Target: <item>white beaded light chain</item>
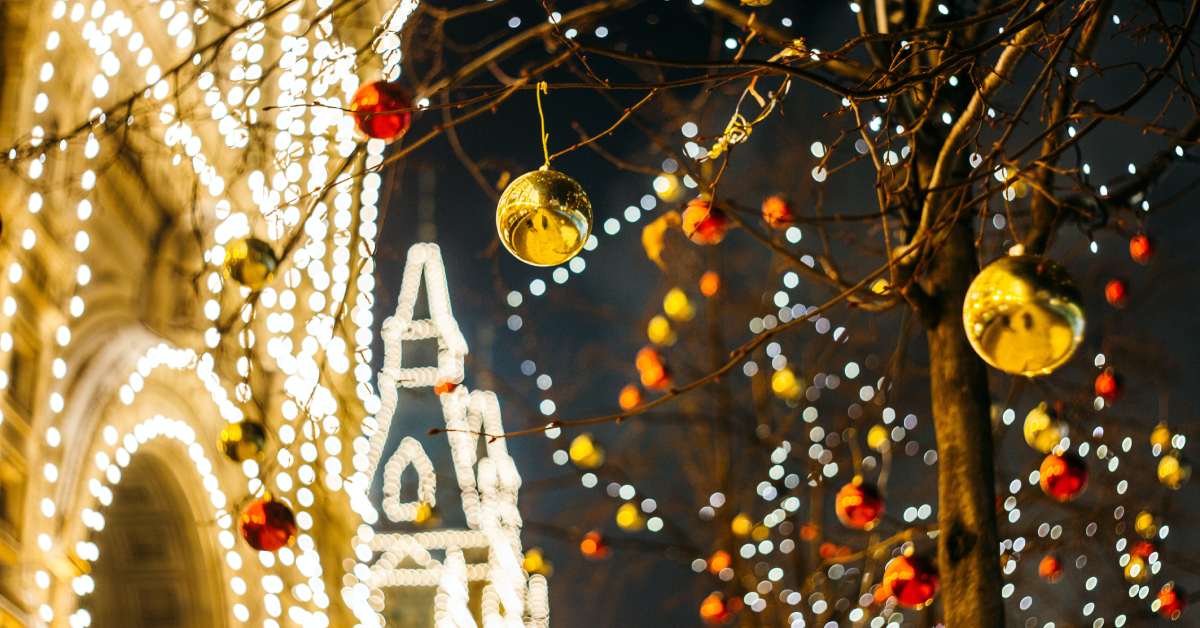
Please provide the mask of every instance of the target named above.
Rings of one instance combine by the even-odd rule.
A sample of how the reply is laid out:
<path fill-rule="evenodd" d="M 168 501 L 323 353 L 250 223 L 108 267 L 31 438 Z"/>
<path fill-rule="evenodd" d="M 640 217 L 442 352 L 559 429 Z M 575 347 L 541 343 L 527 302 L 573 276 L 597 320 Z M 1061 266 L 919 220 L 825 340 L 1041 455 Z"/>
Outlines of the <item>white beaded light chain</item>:
<path fill-rule="evenodd" d="M 484 581 L 482 605 L 483 626 L 548 627 L 548 596 L 543 575 L 526 576 L 521 564 L 521 519 L 516 502 L 521 479 L 503 438 L 487 438 L 504 433 L 498 399 L 492 391 L 468 390 L 462 383 L 468 346 L 453 315 L 440 248 L 424 242 L 409 249 L 395 313 L 383 323 L 384 362 L 378 377 L 381 405 L 374 421 L 364 421 L 364 432 L 369 438 L 368 456 L 361 460 L 363 477 L 373 478 L 380 466 L 388 438 L 396 424 L 398 388 L 427 388 L 438 386 L 451 456 L 468 529 L 417 533 L 376 533 L 377 513 L 368 515 L 354 542 L 358 561 L 342 594 L 362 626 L 383 626 L 384 587 L 427 587 L 437 582 L 434 613 L 437 627 L 468 628 L 477 626 L 468 607 L 468 581 Z M 409 464 L 418 472 L 418 497 L 432 508 L 437 476 L 420 442 L 407 436 L 384 465 L 384 511 L 393 522 L 414 522 L 420 503 L 400 503 L 400 479 Z M 431 339 L 437 342 L 437 366 L 406 366 L 403 360 L 404 343 Z M 415 319 L 414 310 L 423 285 L 428 299 L 429 319 Z M 488 557 L 485 565 L 466 563 L 464 549 L 485 549 Z M 363 492 L 354 499 L 369 506 L 365 483 L 352 487 Z M 429 552 L 444 550 L 444 561 L 437 561 Z M 480 439 L 484 439 L 486 455 L 478 457 Z"/>

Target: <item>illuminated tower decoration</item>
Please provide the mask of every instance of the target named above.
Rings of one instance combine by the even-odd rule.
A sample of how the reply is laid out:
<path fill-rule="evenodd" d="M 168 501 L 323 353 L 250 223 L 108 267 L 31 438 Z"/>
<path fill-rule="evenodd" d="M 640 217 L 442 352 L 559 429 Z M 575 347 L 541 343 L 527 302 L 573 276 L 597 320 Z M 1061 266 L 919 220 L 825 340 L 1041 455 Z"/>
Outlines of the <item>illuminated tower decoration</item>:
<path fill-rule="evenodd" d="M 383 325 L 384 363 L 378 377 L 380 400 L 377 427 L 371 432 L 372 420 L 363 422 L 369 437 L 366 478 L 375 478 L 382 462 L 383 513 L 392 524 L 420 524 L 436 505 L 436 473 L 419 440 L 406 436 L 385 463 L 384 450 L 394 423 L 399 388 L 435 388 L 440 397 L 449 447 L 466 520 L 466 529 L 431 529 L 412 532 L 377 532 L 378 516 L 368 516 L 354 543 L 358 562 L 344 593 L 362 626 L 383 626 L 386 601 L 385 590 L 392 588 L 436 588 L 433 613 L 437 628 L 462 628 L 479 626 L 469 607 L 471 583 L 482 583 L 480 618 L 484 627 L 548 627 L 548 587 L 543 575 L 527 575 L 521 567 L 520 514 L 516 503 L 521 479 L 503 438 L 487 438 L 504 432 L 498 400 L 493 391 L 469 390 L 462 384 L 467 344 L 453 316 L 440 249 L 432 243 L 414 244 L 408 254 L 396 311 Z M 403 361 L 403 343 L 431 339 L 437 342 L 437 366 L 408 366 Z M 410 465 L 417 473 L 416 501 L 401 501 L 401 477 Z M 423 283 L 426 291 L 430 318 L 417 320 L 413 313 Z"/>

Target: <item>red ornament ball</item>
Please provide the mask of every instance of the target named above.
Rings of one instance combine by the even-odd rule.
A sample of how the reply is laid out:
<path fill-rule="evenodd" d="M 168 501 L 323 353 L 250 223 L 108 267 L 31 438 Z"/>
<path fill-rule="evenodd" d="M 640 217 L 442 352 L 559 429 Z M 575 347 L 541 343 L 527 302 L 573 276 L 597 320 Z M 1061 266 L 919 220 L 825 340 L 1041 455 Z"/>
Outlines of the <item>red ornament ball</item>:
<path fill-rule="evenodd" d="M 1145 559 L 1149 559 L 1156 550 L 1155 546 L 1150 541 L 1144 540 L 1134 541 L 1130 546 L 1129 553 L 1132 555 Z"/>
<path fill-rule="evenodd" d="M 1104 291 L 1105 297 L 1108 303 L 1113 306 L 1119 308 L 1123 308 L 1127 304 L 1128 296 L 1128 287 L 1125 281 L 1118 279 L 1111 279 L 1106 283 Z"/>
<path fill-rule="evenodd" d="M 939 580 L 936 570 L 930 562 L 920 557 L 903 555 L 892 559 L 885 567 L 882 582 L 882 589 L 885 595 L 894 597 L 900 605 L 909 608 L 920 608 L 930 603 L 934 597 L 939 587 Z"/>
<path fill-rule="evenodd" d="M 1051 453 L 1045 458 L 1040 468 L 1040 484 L 1044 492 L 1052 498 L 1060 502 L 1067 502 L 1078 496 L 1086 487 L 1088 476 L 1087 466 L 1082 459 L 1072 453 L 1056 454 Z"/>
<path fill-rule="evenodd" d="M 1044 580 L 1050 583 L 1054 583 L 1059 581 L 1063 574 L 1063 567 L 1059 558 L 1053 554 L 1046 554 L 1039 563 L 1038 568 L 1039 576 Z"/>
<path fill-rule="evenodd" d="M 290 507 L 285 504 L 270 497 L 264 497 L 253 502 L 243 511 L 239 524 L 241 535 L 254 550 L 273 552 L 291 543 L 297 532 L 295 517 Z"/>
<path fill-rule="evenodd" d="M 864 483 L 860 477 L 856 477 L 853 481 L 843 486 L 838 492 L 835 499 L 835 511 L 839 520 L 847 527 L 859 530 L 871 530 L 876 526 L 884 510 L 884 503 L 877 488 L 873 484 Z"/>
<path fill-rule="evenodd" d="M 1175 586 L 1174 582 L 1167 582 L 1160 590 L 1153 605 L 1157 607 L 1156 611 L 1159 615 L 1172 621 L 1178 620 L 1186 606 L 1186 598 L 1184 592 Z"/>
<path fill-rule="evenodd" d="M 409 128 L 411 123 L 413 105 L 408 91 L 397 82 L 374 81 L 361 86 L 354 95 L 350 104 L 350 109 L 360 132 L 370 138 L 379 139 L 390 142 L 402 137 Z"/>
<path fill-rule="evenodd" d="M 762 204 L 761 211 L 763 219 L 767 224 L 776 229 L 781 229 L 790 225 L 796 220 L 790 204 L 782 196 L 774 195 L 765 199 Z"/>
<path fill-rule="evenodd" d="M 1120 376 L 1110 367 L 1107 367 L 1094 379 L 1094 391 L 1096 395 L 1102 398 L 1108 403 L 1112 403 L 1119 399 L 1123 391 L 1123 388 Z"/>
<path fill-rule="evenodd" d="M 696 198 L 689 202 L 682 216 L 682 228 L 686 236 L 694 243 L 704 245 L 715 245 L 722 241 L 730 227 L 730 219 L 719 209 L 711 207 L 711 202 L 703 198 Z"/>
<path fill-rule="evenodd" d="M 1130 239 L 1129 248 L 1131 258 L 1136 262 L 1143 265 L 1148 264 L 1152 257 L 1154 252 L 1152 244 L 1149 238 L 1144 234 L 1137 234 Z"/>
<path fill-rule="evenodd" d="M 589 531 L 583 538 L 580 543 L 580 550 L 584 557 L 593 560 L 601 560 L 607 557 L 610 553 L 610 547 L 599 531 Z"/>

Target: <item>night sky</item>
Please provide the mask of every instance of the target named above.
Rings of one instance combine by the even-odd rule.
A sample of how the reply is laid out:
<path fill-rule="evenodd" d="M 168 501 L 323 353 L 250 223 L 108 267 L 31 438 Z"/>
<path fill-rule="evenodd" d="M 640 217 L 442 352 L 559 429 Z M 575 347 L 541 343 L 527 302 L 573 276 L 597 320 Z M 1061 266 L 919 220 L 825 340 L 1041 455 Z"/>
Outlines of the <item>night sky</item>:
<path fill-rule="evenodd" d="M 477 184 L 444 138 L 409 155 L 385 174 L 385 222 L 380 239 L 377 323 L 393 308 L 407 247 L 431 239 L 443 248 L 454 309 L 471 349 L 465 384 L 498 392 L 509 431 L 544 424 L 538 401 L 551 397 L 561 419 L 612 413 L 620 386 L 636 380 L 632 357 L 645 342 L 645 325 L 672 283 L 641 251 L 641 227 L 675 204 L 658 203 L 633 224 L 623 214 L 652 191 L 650 175 L 624 172 L 586 147 L 554 161 L 554 166 L 579 180 L 592 198 L 597 249 L 583 254 L 587 268 L 559 286 L 549 270 L 524 266 L 499 247 L 495 232 L 495 202 Z M 553 465 L 551 454 L 569 443 L 571 432 L 554 442 L 538 434 L 508 442 L 524 480 L 519 504 L 526 519 L 523 544 L 544 548 L 556 571 L 550 579 L 552 622 L 557 626 L 696 626 L 698 601 L 721 583 L 688 567 L 696 554 L 666 547 L 684 538 L 711 553 L 713 525 L 696 516 L 704 497 L 680 477 L 675 450 L 702 446 L 667 409 L 650 417 L 590 430 L 609 448 L 613 469 L 601 470 L 598 488 L 582 488 L 574 467 Z M 1174 198 L 1174 205 L 1154 209 L 1145 222 L 1159 252 L 1148 268 L 1130 261 L 1125 238 L 1108 231 L 1095 237 L 1099 255 L 1089 252 L 1090 236 L 1077 226 L 1065 226 L 1051 254 L 1071 270 L 1089 312 L 1086 342 L 1068 367 L 1046 380 L 1020 385 L 993 371 L 992 401 L 1015 409 L 1017 422 L 1003 430 L 996 458 L 998 486 L 1037 467 L 1037 457 L 1021 442 L 1020 421 L 1037 400 L 1089 393 L 1094 356 L 1101 351 L 1126 375 L 1127 396 L 1102 417 L 1072 418 L 1072 430 L 1112 422 L 1135 436 L 1140 451 L 1151 428 L 1161 418 L 1192 439 L 1196 381 L 1200 381 L 1200 323 L 1196 318 L 1200 224 L 1194 213 L 1200 194 L 1185 191 L 1197 177 L 1195 164 L 1180 163 L 1151 194 L 1151 201 Z M 873 170 L 864 162 L 815 183 L 810 143 L 831 140 L 853 121 L 837 112 L 837 98 L 804 84 L 795 84 L 782 110 L 738 148 L 721 193 L 755 207 L 765 194 L 785 193 L 803 207 L 851 214 L 874 210 Z M 839 307 L 827 315 L 851 340 L 840 344 L 808 325 L 783 336 L 781 343 L 803 372 L 840 373 L 848 361 L 862 365 L 863 375 L 822 396 L 822 426 L 845 419 L 862 385 L 873 383 L 896 348 L 902 312 L 871 315 Z M 599 23 L 609 31 L 602 40 L 591 27 L 578 37 L 583 43 L 679 59 L 730 55 L 720 42 L 737 31 L 713 33 L 711 18 L 679 0 L 649 3 Z M 785 270 L 745 233 L 735 232 L 703 261 L 728 278 L 722 329 L 726 351 L 752 337 L 745 321 L 778 310 L 771 302 Z M 462 147 L 479 163 L 488 182 L 534 169 L 542 163 L 533 91 L 523 91 L 496 110 L 459 128 Z M 892 471 L 889 510 L 897 518 L 906 507 L 934 503 L 935 470 L 920 455 L 933 446 L 923 336 L 917 332 L 903 356 L 909 365 L 886 404 L 917 420 L 909 438 L 921 444 L 916 456 L 899 456 Z M 552 152 L 579 140 L 572 122 L 593 133 L 605 128 L 644 92 L 555 88 L 555 83 L 581 81 L 568 71 L 550 74 L 551 93 L 543 97 Z M 712 91 L 684 88 L 638 112 L 641 123 L 679 150 L 686 140 L 679 128 L 690 119 L 710 138 L 720 132 L 743 81 Z M 1138 482 L 1128 508 L 1160 503 L 1176 532 L 1163 550 L 1181 585 L 1200 591 L 1196 541 L 1186 538 L 1200 518 L 1194 487 L 1169 495 L 1151 479 Z M 1082 157 L 1099 185 L 1168 146 L 1163 138 L 1113 124 L 1083 143 Z M 1054 590 L 1035 580 L 1036 559 L 1026 559 L 1016 572 L 1023 586 L 1009 603 L 1011 625 L 1031 615 L 1015 609 L 1016 599 L 1030 593 L 1043 621 L 1078 617 L 1084 573 L 1118 573 L 1112 563 L 1075 570 Z M 844 2 L 778 2 L 767 14 L 777 26 L 785 15 L 812 48 L 834 47 L 857 30 Z M 436 398 L 429 390 L 401 391 L 400 431 L 420 438 L 441 470 L 449 470 L 444 436 L 424 435 L 442 422 Z M 656 501 L 669 527 L 663 533 L 621 533 L 612 521 L 620 501 L 604 495 L 610 480 L 631 484 Z M 517 1 L 453 25 L 448 35 L 463 44 L 510 32 L 509 18 L 521 17 L 520 29 L 546 18 L 538 3 Z M 766 512 L 752 487 L 766 476 L 770 448 L 756 444 L 749 426 L 737 461 L 742 508 Z M 1084 521 L 1112 522 L 1112 491 L 1104 501 L 1083 499 L 1075 508 L 1026 513 L 1022 525 L 1041 519 L 1063 524 L 1078 545 Z M 658 168 L 666 156 L 629 124 L 599 143 L 605 151 L 634 164 Z M 572 535 L 592 529 L 643 540 L 596 564 L 581 559 Z M 835 243 L 834 254 L 851 278 L 879 263 L 879 235 L 860 234 L 871 254 Z M 1134 47 L 1111 31 L 1100 45 L 1101 60 L 1156 58 L 1158 46 Z M 1085 98 L 1130 92 L 1140 79 L 1116 69 L 1084 89 Z M 1112 276 L 1130 281 L 1131 304 L 1120 312 L 1105 304 L 1101 287 Z M 610 61 L 589 56 L 593 72 L 617 82 L 648 79 Z M 548 56 L 541 41 L 500 66 L 509 75 Z M 830 297 L 827 289 L 801 279 L 790 302 L 811 305 Z M 554 383 L 543 393 L 521 367 L 528 359 Z M 441 122 L 440 110 L 417 116 L 410 138 Z M 441 476 L 439 501 L 457 505 L 452 477 Z M 820 250 L 816 234 L 805 229 L 796 253 Z M 699 351 L 681 372 L 699 374 L 707 361 Z M 414 53 L 405 72 L 419 77 L 427 60 Z M 1109 575 L 1110 598 L 1125 598 L 1124 582 Z M 548 286 L 545 296 L 530 297 L 529 283 L 538 278 Z M 621 221 L 619 234 L 608 236 L 600 226 L 611 217 Z M 796 429 L 797 456 L 808 446 L 807 433 Z M 512 289 L 525 295 L 519 308 L 505 303 Z M 748 379 L 738 371 L 729 384 L 743 390 Z M 473 83 L 494 86 L 497 78 L 483 73 Z M 862 537 L 831 531 L 852 546 Z M 522 317 L 519 332 L 508 329 L 511 315 Z M 1001 94 L 1002 105 L 1014 106 L 1015 92 Z M 1115 482 L 1097 467 L 1096 484 Z M 461 519 L 461 512 L 445 511 L 447 524 Z M 466 87 L 453 93 L 458 99 L 476 91 Z M 468 48 L 447 63 L 478 53 Z M 753 411 L 741 406 L 737 420 Z"/>

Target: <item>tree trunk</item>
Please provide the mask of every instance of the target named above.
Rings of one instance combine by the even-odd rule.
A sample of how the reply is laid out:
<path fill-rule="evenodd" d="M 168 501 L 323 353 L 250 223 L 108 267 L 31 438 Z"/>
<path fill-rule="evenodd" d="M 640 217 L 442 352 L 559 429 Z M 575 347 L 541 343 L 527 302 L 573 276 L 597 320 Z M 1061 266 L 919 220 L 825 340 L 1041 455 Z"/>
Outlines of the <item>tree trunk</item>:
<path fill-rule="evenodd" d="M 1004 626 L 999 560 L 992 441 L 986 366 L 969 345 L 962 324 L 962 305 L 967 288 L 977 269 L 971 231 L 967 221 L 952 226 L 938 245 L 930 272 L 923 282 L 931 299 L 924 314 L 929 349 L 932 410 L 936 432 L 938 457 L 938 566 L 942 588 L 940 595 L 946 625 L 950 628 L 983 628 Z"/>

